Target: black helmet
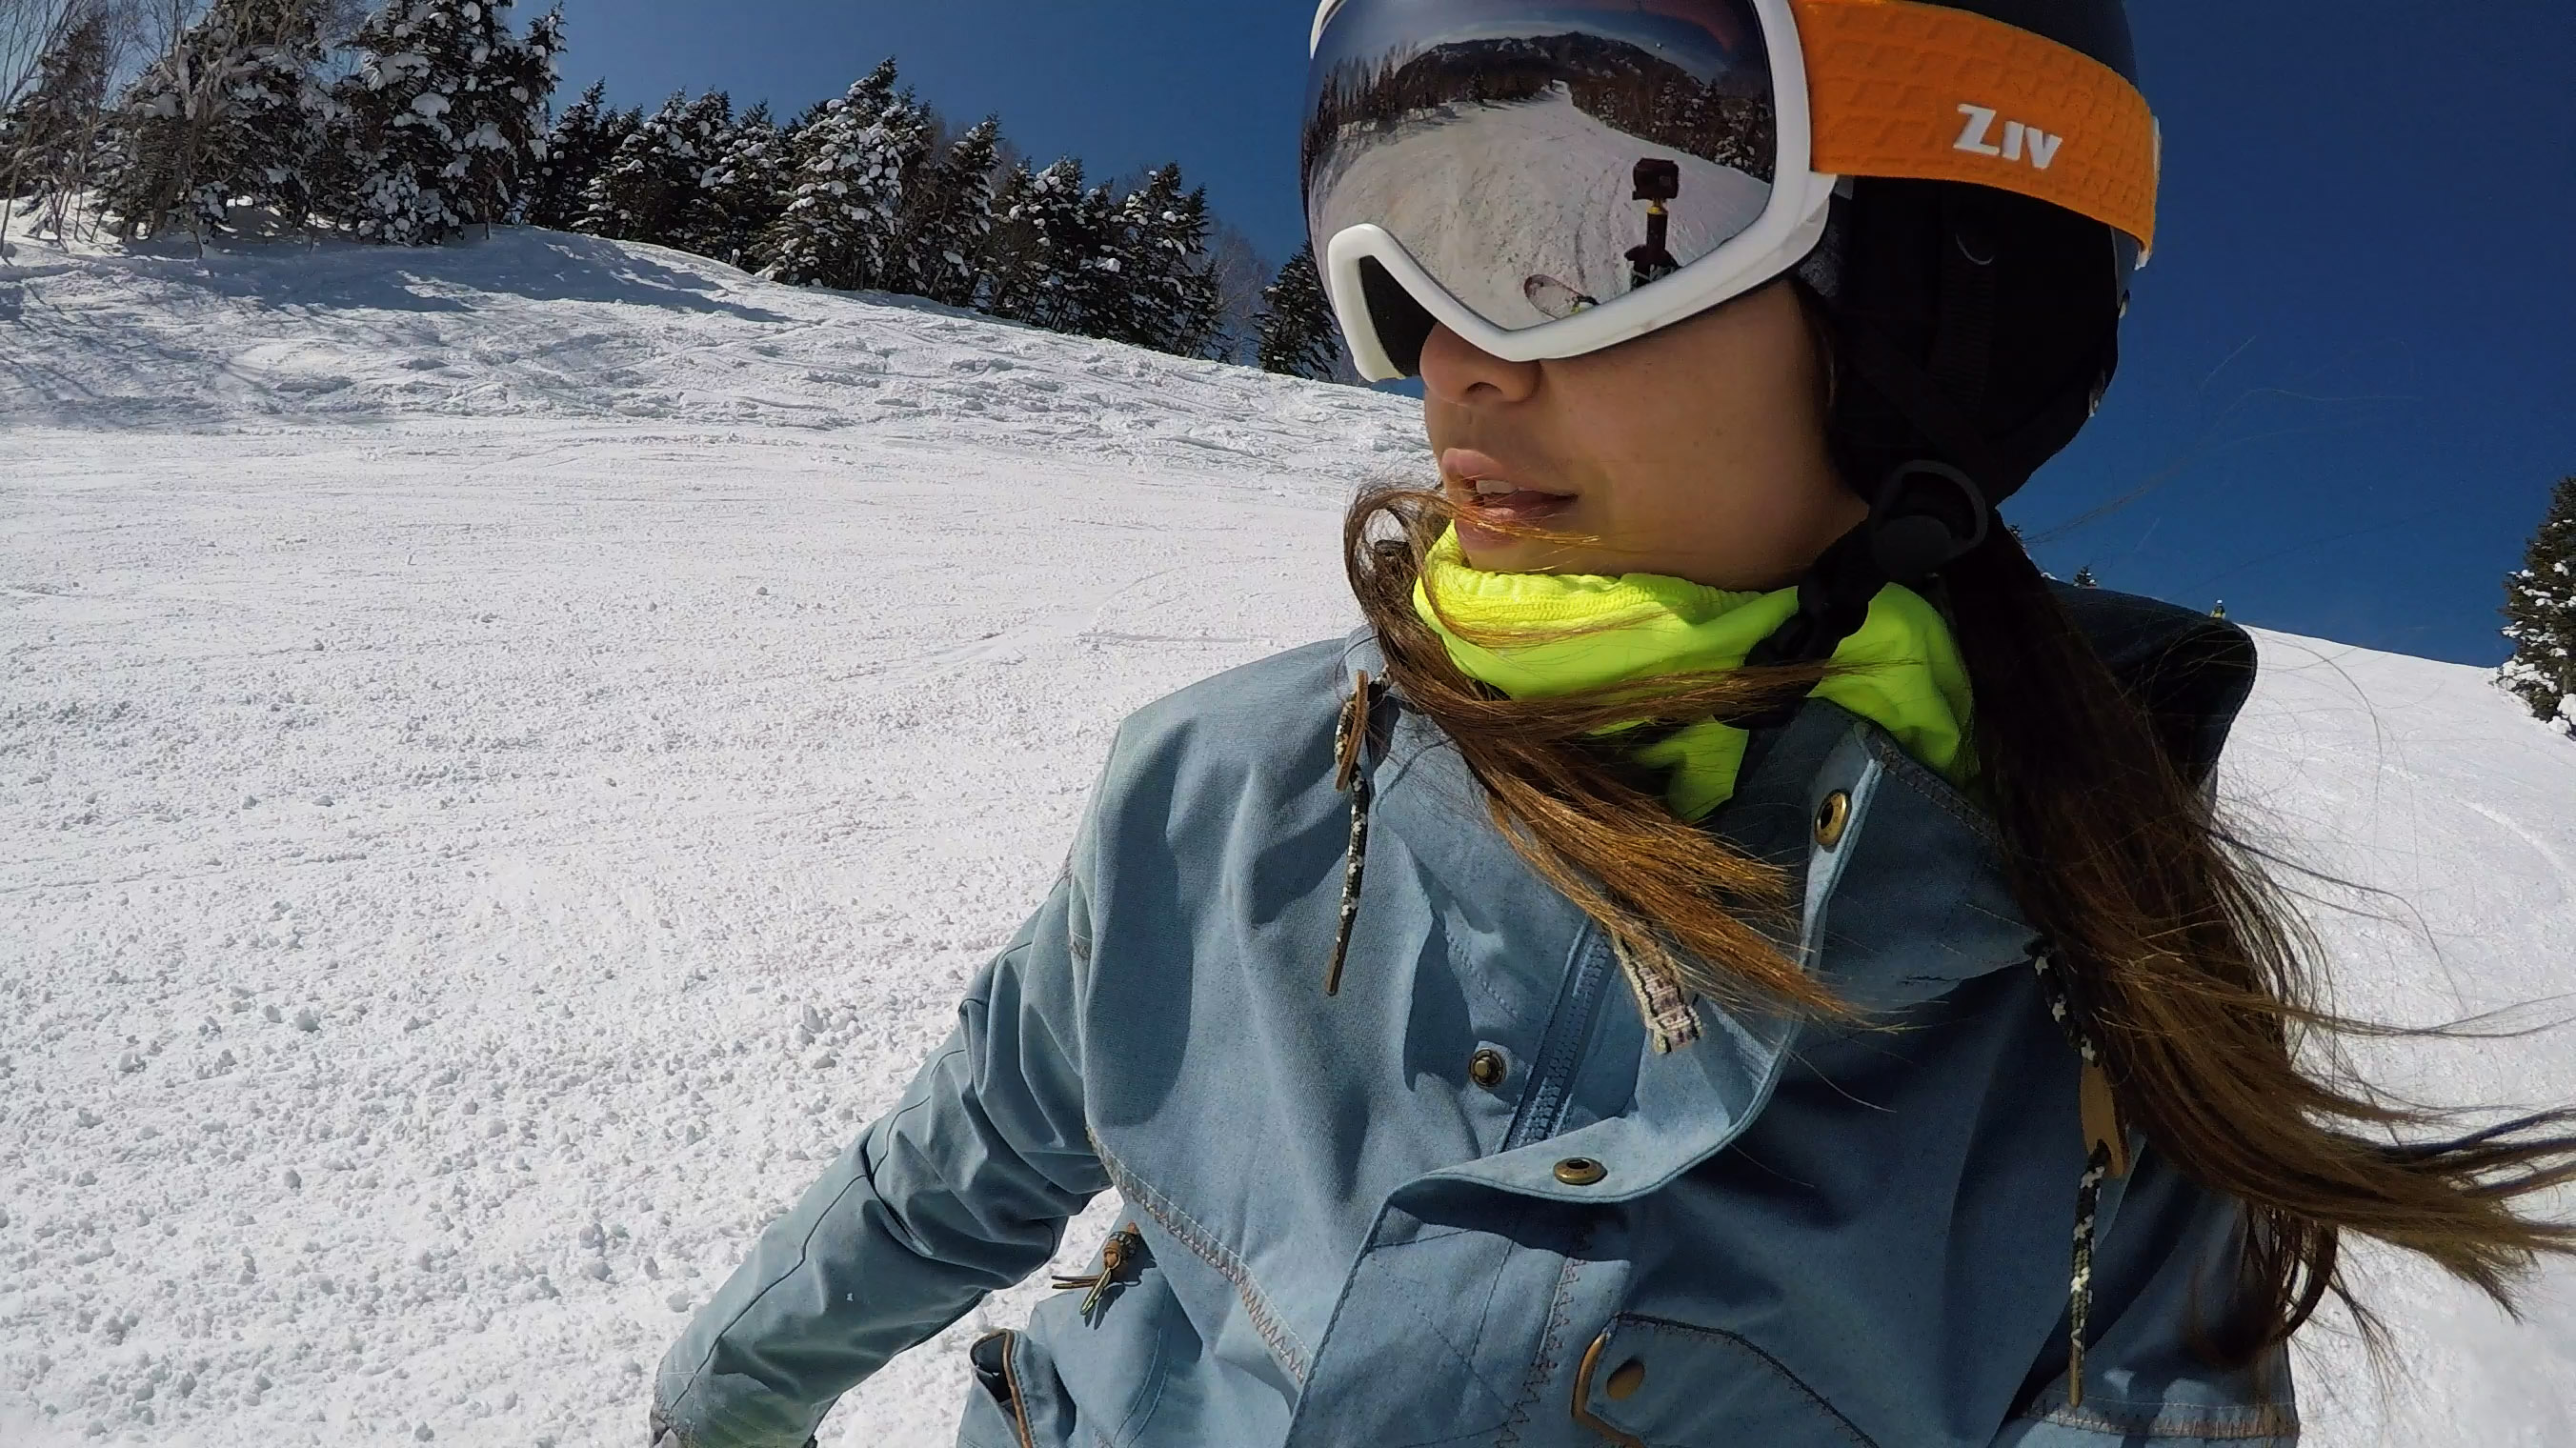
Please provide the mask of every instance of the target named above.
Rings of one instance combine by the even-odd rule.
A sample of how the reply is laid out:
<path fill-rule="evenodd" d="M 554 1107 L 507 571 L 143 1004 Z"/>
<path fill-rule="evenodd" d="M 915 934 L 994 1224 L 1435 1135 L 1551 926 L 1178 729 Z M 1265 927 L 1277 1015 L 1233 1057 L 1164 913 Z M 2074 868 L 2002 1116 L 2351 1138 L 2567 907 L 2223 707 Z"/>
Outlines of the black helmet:
<path fill-rule="evenodd" d="M 2027 196 L 1962 181 L 1885 179 L 1853 177 L 1831 235 L 1833 295 L 1813 297 L 1833 323 L 1840 374 L 1831 434 L 1844 477 L 1874 505 L 1910 465 L 1939 480 L 1952 471 L 1975 481 L 1982 513 L 2016 492 L 2039 466 L 2062 450 L 2095 411 L 2117 368 L 2117 331 L 2140 254 L 2139 241 L 2107 224 Z M 1942 0 L 1943 7 L 1978 14 L 2034 33 L 2089 56 L 2135 85 L 2135 53 L 2121 0 Z M 1885 560 L 1897 576 L 1921 575 L 1939 562 L 1898 545 Z M 1970 543 L 1986 524 L 1982 517 L 1953 518 Z"/>
<path fill-rule="evenodd" d="M 1836 383 L 1828 436 L 1841 478 L 1873 508 L 1869 523 L 1829 551 L 1802 585 L 1802 610 L 1755 654 L 1755 663 L 1822 659 L 1865 618 L 1869 601 L 1887 581 L 1918 582 L 1980 545 L 1997 524 L 1993 510 L 2069 444 L 2097 410 L 2115 374 L 2131 276 L 2144 261 L 2143 238 L 2051 202 L 1973 181 L 1850 176 L 1820 254 L 1793 274 L 1831 330 Z M 2072 49 L 2136 86 L 2135 46 L 2121 0 L 1934 0 L 1938 5 L 1995 20 Z"/>

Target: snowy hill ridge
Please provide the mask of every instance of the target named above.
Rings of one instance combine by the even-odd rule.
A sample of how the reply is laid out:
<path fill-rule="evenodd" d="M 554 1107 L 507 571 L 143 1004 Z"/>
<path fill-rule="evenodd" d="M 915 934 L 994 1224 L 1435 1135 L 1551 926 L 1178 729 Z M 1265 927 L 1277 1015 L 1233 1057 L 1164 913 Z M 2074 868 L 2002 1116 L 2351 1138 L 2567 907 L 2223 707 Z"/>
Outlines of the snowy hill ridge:
<path fill-rule="evenodd" d="M 758 1231 L 901 1086 L 952 1022 L 960 988 L 1051 884 L 1118 718 L 1190 680 L 1348 627 L 1337 515 L 1354 482 L 1425 465 L 1413 404 L 896 303 L 777 287 L 680 253 L 538 232 L 431 250 L 270 247 L 192 260 L 21 250 L 0 291 L 0 1448 L 98 1442 L 225 1448 L 401 1442 L 618 1448 L 638 1441 L 649 1365 Z M 2569 996 L 2576 966 L 2576 752 L 2475 670 L 2260 633 L 2266 673 L 2221 774 L 2227 806 L 2291 859 L 2386 893 L 2318 912 L 2343 1010 L 2417 1024 Z M 2311 1448 L 2563 1448 L 2576 1441 L 2576 1273 L 2553 1267 L 2518 1326 L 2418 1265 L 2360 1251 L 2360 1285 L 2397 1329 L 2398 1378 L 2383 1402 L 2350 1340 L 2323 1322 L 2299 1348 Z M 1044 1278 L 996 1298 L 844 1400 L 822 1432 L 829 1448 L 927 1448 L 952 1441 L 969 1336 L 1024 1317 Z M 2392 1090 L 2445 1102 L 2506 1105 L 2576 1101 L 2576 1054 L 2565 1034 L 2364 1054 Z M 1087 1260 L 1112 1222 L 1104 1202 L 1071 1228 L 1060 1266 Z"/>
<path fill-rule="evenodd" d="M 1224 461 L 1293 473 L 1342 473 L 1354 449 L 1408 463 L 1420 450 L 1404 400 L 1042 331 L 905 298 L 768 285 L 726 265 L 676 250 L 533 229 L 499 229 L 490 238 L 434 248 L 386 249 L 332 241 L 251 246 L 194 257 L 63 251 L 13 240 L 18 267 L 0 269 L 0 424 L 197 430 L 294 423 L 360 424 L 421 416 L 647 420 L 703 425 L 875 430 L 892 437 L 927 421 L 941 433 L 1178 462 Z"/>

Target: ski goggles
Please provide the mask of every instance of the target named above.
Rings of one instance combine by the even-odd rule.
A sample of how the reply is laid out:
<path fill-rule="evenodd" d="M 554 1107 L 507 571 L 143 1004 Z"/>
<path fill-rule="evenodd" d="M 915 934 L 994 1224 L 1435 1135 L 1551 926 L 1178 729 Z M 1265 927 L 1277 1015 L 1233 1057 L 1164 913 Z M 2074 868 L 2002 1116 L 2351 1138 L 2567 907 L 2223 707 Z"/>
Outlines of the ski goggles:
<path fill-rule="evenodd" d="M 2153 244 L 2161 137 L 2144 96 L 2119 72 L 2063 44 L 1967 11 L 1909 0 L 1324 0 L 1314 23 L 1301 171 L 1310 230 L 1328 293 L 1362 375 L 1378 382 L 1412 374 L 1434 322 L 1495 357 L 1522 362 L 1578 356 L 1651 332 L 1757 288 L 1801 263 L 1823 238 L 1835 190 L 1852 175 L 1975 183 L 2047 201 L 2108 225 L 2138 266 Z"/>

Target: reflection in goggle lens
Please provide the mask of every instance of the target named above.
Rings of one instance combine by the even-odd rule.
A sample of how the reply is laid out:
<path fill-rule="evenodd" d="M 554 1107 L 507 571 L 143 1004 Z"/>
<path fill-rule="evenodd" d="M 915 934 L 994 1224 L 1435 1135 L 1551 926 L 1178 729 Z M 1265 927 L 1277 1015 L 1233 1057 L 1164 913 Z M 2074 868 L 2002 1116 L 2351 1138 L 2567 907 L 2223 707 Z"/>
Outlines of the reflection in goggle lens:
<path fill-rule="evenodd" d="M 1548 3 L 1510 14 L 1480 0 L 1353 0 L 1329 21 L 1315 60 L 1302 160 L 1312 233 L 1321 248 L 1343 229 L 1371 222 L 1386 229 L 1454 297 L 1500 328 L 1518 329 L 1561 318 L 1650 284 L 1703 257 L 1755 224 L 1768 204 L 1778 133 L 1767 56 L 1749 0 L 1638 0 L 1616 6 Z"/>

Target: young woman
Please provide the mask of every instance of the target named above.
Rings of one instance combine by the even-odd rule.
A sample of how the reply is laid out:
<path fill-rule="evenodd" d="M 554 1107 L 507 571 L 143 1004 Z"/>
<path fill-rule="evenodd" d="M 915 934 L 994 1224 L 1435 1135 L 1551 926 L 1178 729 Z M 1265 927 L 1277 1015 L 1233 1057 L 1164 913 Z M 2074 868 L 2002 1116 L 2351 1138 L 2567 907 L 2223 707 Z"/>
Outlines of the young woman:
<path fill-rule="evenodd" d="M 2419 1251 L 2500 1296 L 2535 1252 L 2568 1250 L 2572 1234 L 2515 1206 L 2576 1166 L 2561 1115 L 2438 1145 L 2397 1144 L 2435 1122 L 2308 1070 L 2294 1043 L 2334 1024 L 2309 1006 L 2307 938 L 2210 808 L 2209 777 L 2254 665 L 2234 627 L 2138 598 L 2052 588 L 1992 511 L 2082 427 L 2109 381 L 2129 274 L 2152 240 L 2157 146 L 2117 0 L 1337 0 L 1317 18 L 1305 186 L 1332 296 L 1363 371 L 1421 377 L 1442 487 L 1365 496 L 1347 525 L 1351 575 L 1368 627 L 1188 689 L 1127 722 L 1054 895 L 972 987 L 953 1038 L 699 1315 L 660 1374 L 655 1439 L 703 1448 L 803 1444 L 836 1395 L 1052 1257 L 1067 1219 L 1105 1190 L 1126 1208 L 1092 1275 L 973 1348 L 968 1448 L 1062 1445 L 2066 1445 L 2295 1441 L 2283 1342 L 2332 1291 L 2345 1232 Z"/>

